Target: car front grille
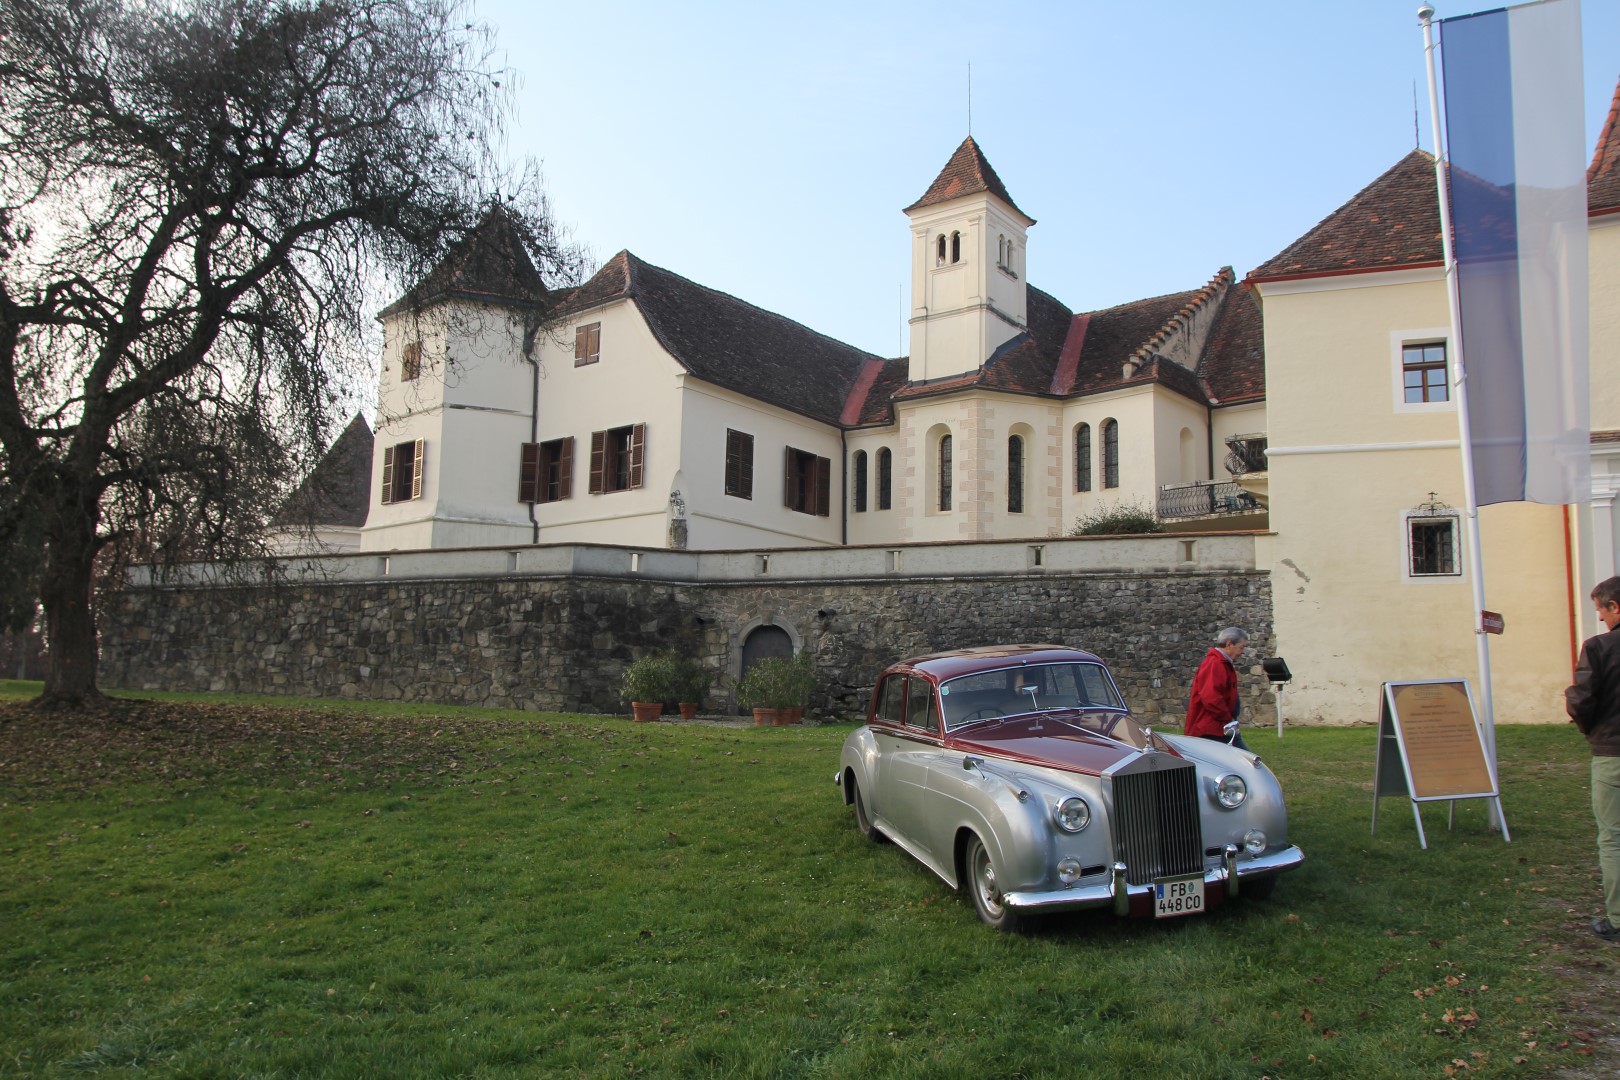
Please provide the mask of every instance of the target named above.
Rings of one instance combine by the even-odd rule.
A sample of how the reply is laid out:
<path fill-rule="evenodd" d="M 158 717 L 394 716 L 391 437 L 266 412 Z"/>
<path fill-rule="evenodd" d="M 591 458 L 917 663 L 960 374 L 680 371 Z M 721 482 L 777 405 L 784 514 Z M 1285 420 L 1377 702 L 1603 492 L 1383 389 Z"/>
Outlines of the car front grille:
<path fill-rule="evenodd" d="M 1197 793 L 1197 770 L 1190 762 L 1179 761 L 1166 755 L 1144 755 L 1113 776 L 1113 823 L 1116 860 L 1125 864 L 1128 884 L 1146 884 L 1157 878 L 1198 873 L 1203 869 L 1203 849 Z"/>

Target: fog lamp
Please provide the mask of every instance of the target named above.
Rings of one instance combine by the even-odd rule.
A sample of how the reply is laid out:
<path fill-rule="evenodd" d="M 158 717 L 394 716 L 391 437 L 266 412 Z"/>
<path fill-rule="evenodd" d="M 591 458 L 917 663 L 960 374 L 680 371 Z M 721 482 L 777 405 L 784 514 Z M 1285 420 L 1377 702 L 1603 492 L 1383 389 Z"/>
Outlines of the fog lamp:
<path fill-rule="evenodd" d="M 1264 852 L 1267 846 L 1267 837 L 1263 830 L 1257 829 L 1251 829 L 1244 834 L 1243 841 L 1244 852 L 1252 856 L 1258 855 Z"/>
<path fill-rule="evenodd" d="M 1082 863 L 1075 857 L 1064 857 L 1057 865 L 1057 872 L 1060 882 L 1066 886 L 1071 885 L 1081 876 Z"/>

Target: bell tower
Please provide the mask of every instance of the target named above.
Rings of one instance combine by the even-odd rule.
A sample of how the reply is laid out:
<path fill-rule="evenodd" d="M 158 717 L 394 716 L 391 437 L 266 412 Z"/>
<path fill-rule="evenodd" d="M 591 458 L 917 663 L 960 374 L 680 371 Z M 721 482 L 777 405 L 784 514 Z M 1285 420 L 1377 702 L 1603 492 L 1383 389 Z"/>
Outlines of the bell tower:
<path fill-rule="evenodd" d="M 1027 287 L 1024 279 L 1027 229 L 1036 223 L 1017 207 L 971 135 L 959 146 L 923 196 L 905 209 L 912 229 L 912 277 L 910 327 L 910 380 L 916 383 L 975 371 L 998 347 L 1027 328 Z"/>

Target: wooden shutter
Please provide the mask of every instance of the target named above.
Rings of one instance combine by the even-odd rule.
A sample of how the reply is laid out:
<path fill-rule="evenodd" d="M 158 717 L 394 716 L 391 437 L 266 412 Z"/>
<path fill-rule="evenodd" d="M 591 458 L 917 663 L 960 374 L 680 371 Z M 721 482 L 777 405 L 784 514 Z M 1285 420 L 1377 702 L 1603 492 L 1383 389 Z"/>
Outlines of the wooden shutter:
<path fill-rule="evenodd" d="M 814 486 L 814 503 L 813 512 L 819 516 L 830 516 L 830 459 L 817 456 L 814 460 L 815 469 Z"/>
<path fill-rule="evenodd" d="M 381 501 L 385 505 L 393 502 L 393 484 L 395 447 L 389 446 L 384 448 Z"/>
<path fill-rule="evenodd" d="M 643 479 L 645 443 L 645 424 L 635 424 L 631 431 L 630 450 L 630 464 L 628 472 L 628 487 L 632 489 L 641 488 Z"/>
<path fill-rule="evenodd" d="M 725 494 L 735 496 L 739 495 L 741 490 L 741 436 L 738 432 L 727 430 L 724 486 Z"/>
<path fill-rule="evenodd" d="M 600 359 L 600 336 L 601 330 L 600 323 L 593 323 L 588 328 L 587 361 L 594 363 Z"/>
<path fill-rule="evenodd" d="M 585 326 L 576 327 L 575 360 L 576 366 L 583 364 L 585 361 L 588 332 Z"/>
<path fill-rule="evenodd" d="M 573 447 L 574 439 L 570 436 L 560 441 L 557 454 L 557 465 L 559 477 L 558 490 L 558 499 L 571 499 L 572 491 L 573 459 Z"/>
<path fill-rule="evenodd" d="M 522 443 L 520 450 L 519 502 L 532 503 L 542 501 L 542 477 L 541 446 L 537 443 Z"/>
<path fill-rule="evenodd" d="M 786 447 L 784 455 L 783 502 L 785 506 L 791 509 L 796 509 L 798 505 L 796 476 L 796 472 L 794 467 L 796 452 L 792 447 Z"/>
<path fill-rule="evenodd" d="M 605 491 L 604 479 L 605 471 L 607 431 L 598 431 L 591 434 L 589 494 L 601 494 Z"/>
<path fill-rule="evenodd" d="M 425 439 L 418 439 L 414 441 L 413 468 L 411 479 L 411 493 L 410 498 L 414 500 L 422 498 L 425 448 Z"/>

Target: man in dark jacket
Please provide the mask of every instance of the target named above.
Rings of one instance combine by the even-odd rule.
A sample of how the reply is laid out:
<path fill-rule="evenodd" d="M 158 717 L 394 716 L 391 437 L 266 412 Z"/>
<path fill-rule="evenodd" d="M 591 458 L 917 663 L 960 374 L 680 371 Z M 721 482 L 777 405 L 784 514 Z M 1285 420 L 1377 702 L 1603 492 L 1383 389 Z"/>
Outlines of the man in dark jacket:
<path fill-rule="evenodd" d="M 1604 892 L 1605 914 L 1592 923 L 1592 932 L 1606 940 L 1620 942 L 1620 628 L 1620 577 L 1611 577 L 1596 585 L 1591 594 L 1598 616 L 1609 632 L 1589 638 L 1582 646 L 1572 685 L 1566 691 L 1566 710 L 1587 739 L 1592 751 L 1592 804 L 1597 826 L 1597 844 Z"/>

